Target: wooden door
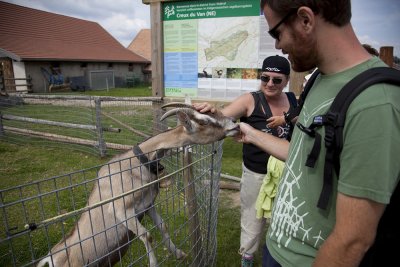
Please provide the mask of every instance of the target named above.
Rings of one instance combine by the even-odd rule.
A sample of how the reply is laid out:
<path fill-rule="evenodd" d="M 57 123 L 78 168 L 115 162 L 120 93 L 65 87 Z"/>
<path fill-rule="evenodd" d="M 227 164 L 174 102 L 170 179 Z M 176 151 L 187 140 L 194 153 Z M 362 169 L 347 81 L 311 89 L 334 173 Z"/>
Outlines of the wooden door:
<path fill-rule="evenodd" d="M 3 77 L 5 90 L 8 92 L 15 92 L 16 90 L 14 78 L 13 68 L 11 59 L 7 58 L 0 58 L 0 67 L 2 70 Z"/>

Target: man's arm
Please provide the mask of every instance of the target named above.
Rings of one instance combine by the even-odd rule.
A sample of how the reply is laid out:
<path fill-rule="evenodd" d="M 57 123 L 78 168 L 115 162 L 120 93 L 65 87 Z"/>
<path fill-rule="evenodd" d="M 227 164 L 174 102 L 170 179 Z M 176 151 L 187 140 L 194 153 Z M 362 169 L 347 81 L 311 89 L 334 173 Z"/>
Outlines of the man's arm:
<path fill-rule="evenodd" d="M 318 251 L 313 267 L 343 267 L 358 266 L 368 249 L 374 241 L 379 221 L 385 209 L 385 205 L 363 198 L 357 198 L 338 193 L 336 213 L 336 223 L 332 232 L 323 244 Z"/>
<path fill-rule="evenodd" d="M 250 143 L 258 147 L 266 152 L 271 155 L 283 161 L 286 161 L 288 153 L 289 146 L 289 142 L 285 139 L 276 137 L 270 134 L 265 133 L 256 129 L 245 123 L 240 123 L 241 134 L 235 139 L 239 142 Z"/>
<path fill-rule="evenodd" d="M 283 161 L 285 161 L 287 157 L 289 145 L 288 141 L 260 131 L 256 129 L 245 123 L 240 123 L 241 133 L 242 134 L 234 138 L 239 142 L 246 143 L 251 143 L 257 146 L 269 154 Z M 214 106 L 207 102 L 199 103 L 194 103 L 193 107 L 200 112 L 204 113 L 209 111 L 213 113 L 218 112 L 222 112 L 223 115 L 237 119 L 242 116 L 249 116 L 254 108 L 254 103 L 253 98 L 251 94 L 244 94 L 236 99 L 226 107 L 220 111 L 215 108 Z"/>

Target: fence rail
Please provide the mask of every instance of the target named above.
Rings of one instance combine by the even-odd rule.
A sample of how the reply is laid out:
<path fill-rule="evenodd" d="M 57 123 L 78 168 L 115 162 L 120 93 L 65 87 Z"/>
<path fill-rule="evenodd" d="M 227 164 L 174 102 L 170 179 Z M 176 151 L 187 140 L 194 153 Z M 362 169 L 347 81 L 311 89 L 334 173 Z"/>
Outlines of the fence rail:
<path fill-rule="evenodd" d="M 80 145 L 79 149 L 97 151 L 102 157 L 107 154 L 114 154 L 118 152 L 111 150 L 123 150 L 158 132 L 167 126 L 160 123 L 162 98 L 156 97 L 103 97 L 56 95 L 17 94 L 4 98 L 0 98 L 0 139 L 16 142 L 32 141 L 32 137 L 39 138 L 43 140 L 34 139 L 47 145 L 56 146 L 62 143 Z"/>
<path fill-rule="evenodd" d="M 3 87 L 4 85 L 6 92 L 7 90 L 7 88 L 14 88 L 16 89 L 18 87 L 25 87 L 27 88 L 26 92 L 31 92 L 32 90 L 32 82 L 31 84 L 32 78 L 30 77 L 26 78 L 4 78 L 3 77 L 4 81 Z M 15 81 L 25 81 L 25 83 L 22 83 L 22 84 Z M 23 89 L 22 91 L 24 91 Z"/>

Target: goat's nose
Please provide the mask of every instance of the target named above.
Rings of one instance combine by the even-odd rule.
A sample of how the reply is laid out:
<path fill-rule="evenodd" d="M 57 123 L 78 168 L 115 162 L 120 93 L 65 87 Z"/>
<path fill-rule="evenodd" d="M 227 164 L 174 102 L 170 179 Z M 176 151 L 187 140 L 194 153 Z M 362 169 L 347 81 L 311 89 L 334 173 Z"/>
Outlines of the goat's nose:
<path fill-rule="evenodd" d="M 239 124 L 235 124 L 235 126 L 231 128 L 231 131 L 240 132 L 240 128 Z"/>
<path fill-rule="evenodd" d="M 232 121 L 230 122 L 236 123 L 236 119 L 231 117 L 228 118 Z"/>

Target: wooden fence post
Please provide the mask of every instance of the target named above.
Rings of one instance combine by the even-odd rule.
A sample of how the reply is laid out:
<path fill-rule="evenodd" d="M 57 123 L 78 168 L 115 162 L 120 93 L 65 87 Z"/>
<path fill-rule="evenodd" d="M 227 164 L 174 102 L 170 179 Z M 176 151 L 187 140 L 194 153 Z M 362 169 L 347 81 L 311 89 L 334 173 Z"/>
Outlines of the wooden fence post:
<path fill-rule="evenodd" d="M 301 93 L 303 89 L 303 87 L 304 77 L 310 72 L 296 72 L 291 69 L 290 76 L 290 78 L 289 91 L 294 93 L 298 97 Z"/>
<path fill-rule="evenodd" d="M 191 148 L 185 146 L 184 151 L 184 156 L 183 161 L 184 165 L 183 176 L 185 195 L 185 201 L 187 204 L 188 216 L 189 220 L 188 224 L 189 230 L 189 234 L 193 249 L 192 253 L 195 255 L 194 261 L 192 267 L 199 267 L 204 266 L 203 261 L 203 247 L 201 230 L 200 223 L 200 219 L 198 213 L 198 206 L 197 204 L 195 184 L 193 168 L 190 164 L 192 164 L 192 155 Z"/>
<path fill-rule="evenodd" d="M 3 136 L 4 135 L 4 131 L 3 122 L 2 123 L 3 119 L 2 116 L 3 116 L 1 112 L 0 113 L 0 136 Z"/>
<path fill-rule="evenodd" d="M 380 47 L 379 57 L 390 67 L 393 67 L 393 47 L 391 46 L 382 46 L 384 47 Z"/>

